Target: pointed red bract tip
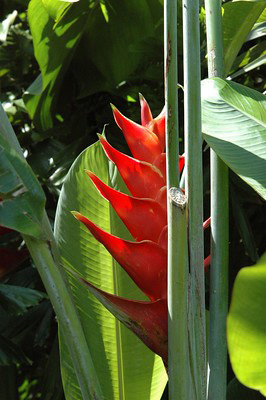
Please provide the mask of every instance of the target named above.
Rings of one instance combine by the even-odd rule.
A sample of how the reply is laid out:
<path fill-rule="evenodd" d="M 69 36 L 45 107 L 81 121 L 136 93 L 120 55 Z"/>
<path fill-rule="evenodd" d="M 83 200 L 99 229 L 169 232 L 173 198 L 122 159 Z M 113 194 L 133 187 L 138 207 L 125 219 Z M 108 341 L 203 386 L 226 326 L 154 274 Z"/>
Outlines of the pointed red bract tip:
<path fill-rule="evenodd" d="M 86 171 L 97 188 L 102 195 L 104 197 L 109 201 L 132 235 L 137 241 L 149 240 L 157 242 L 162 229 L 167 222 L 167 217 L 166 210 L 162 208 L 160 204 L 154 200 L 150 199 L 141 199 L 127 195 L 109 187 L 94 174 L 90 171 Z"/>
<path fill-rule="evenodd" d="M 134 157 L 140 160 L 145 161 L 151 163 L 155 160 L 162 151 L 159 139 L 153 132 L 146 128 L 132 121 L 124 116 L 114 107 L 112 107 L 115 120 L 118 125 L 122 131 L 130 149 Z"/>
<path fill-rule="evenodd" d="M 101 136 L 99 136 L 102 145 L 107 155 L 111 161 L 115 163 L 125 183 L 133 196 L 143 198 L 150 198 L 155 199 L 159 191 L 166 183 L 164 178 L 161 172 L 155 167 L 151 164 L 141 161 L 137 160 L 122 153 L 115 149 Z"/>
<path fill-rule="evenodd" d="M 82 220 L 80 219 L 83 217 L 81 213 L 75 211 L 71 211 L 72 215 L 78 220 Z"/>
<path fill-rule="evenodd" d="M 149 123 L 153 120 L 153 117 L 149 106 L 146 100 L 143 95 L 139 93 L 139 97 L 141 109 L 141 122 L 142 126 L 146 126 L 147 127 Z"/>
<path fill-rule="evenodd" d="M 104 231 L 84 216 L 80 214 L 76 213 L 75 217 L 81 221 L 89 230 L 94 237 L 101 243 L 102 243 L 109 252 L 130 276 L 141 290 L 152 300 L 155 300 L 159 298 L 165 298 L 166 294 L 167 254 L 158 244 L 151 241 L 133 242 L 121 239 Z"/>
<path fill-rule="evenodd" d="M 162 153 L 165 149 L 165 143 L 166 123 L 166 117 L 165 106 L 162 111 L 156 118 L 151 121 L 150 122 L 147 126 L 151 131 L 155 133 L 159 140 L 161 145 L 162 151 Z"/>
<path fill-rule="evenodd" d="M 167 365 L 168 320 L 167 315 L 167 305 L 166 300 L 161 299 L 153 302 L 136 301 L 123 298 L 118 296 L 112 295 L 102 290 L 97 288 L 93 285 L 85 280 L 81 279 L 88 287 L 88 288 L 99 301 L 117 318 L 126 326 L 136 334 L 152 351 L 161 356 Z"/>

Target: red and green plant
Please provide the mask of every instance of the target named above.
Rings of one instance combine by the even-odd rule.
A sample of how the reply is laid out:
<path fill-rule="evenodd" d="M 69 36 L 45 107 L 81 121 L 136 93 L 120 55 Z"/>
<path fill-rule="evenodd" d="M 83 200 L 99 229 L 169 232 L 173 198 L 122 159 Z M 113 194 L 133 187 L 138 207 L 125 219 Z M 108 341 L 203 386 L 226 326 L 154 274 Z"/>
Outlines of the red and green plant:
<path fill-rule="evenodd" d="M 85 0 L 67 2 L 44 0 L 30 0 L 28 16 L 32 37 L 28 30 L 26 13 L 21 2 L 3 0 L 0 48 L 1 101 L 5 111 L 0 106 L 0 197 L 0 225 L 22 233 L 22 240 L 15 231 L 0 236 L 3 270 L 0 293 L 3 304 L 0 340 L 1 400 L 14 398 L 93 399 L 134 399 L 160 400 L 167 378 L 161 359 L 146 347 L 100 304 L 99 300 L 168 364 L 169 399 L 231 400 L 234 387 L 228 386 L 227 357 L 225 330 L 227 312 L 228 188 L 230 184 L 232 215 L 230 246 L 231 280 L 240 267 L 256 260 L 265 248 L 262 231 L 265 215 L 260 196 L 265 198 L 265 115 L 266 105 L 263 82 L 265 2 L 205 0 L 205 6 L 199 7 L 199 0 L 182 2 L 138 0 L 89 2 Z M 245 271 L 237 278 L 229 320 L 229 351 L 236 376 L 251 387 L 261 390 L 263 380 L 265 337 L 256 334 L 263 331 L 263 297 L 265 282 L 262 262 L 252 273 L 257 275 L 252 292 L 255 301 L 242 302 L 250 284 Z M 109 119 L 109 102 L 115 103 L 136 121 L 133 102 L 137 100 L 137 92 L 141 87 L 152 101 L 152 109 L 160 110 L 165 83 L 165 110 L 154 119 L 147 103 L 141 95 L 141 125 L 133 123 L 113 108 L 115 120 L 123 132 L 133 157 L 120 153 L 127 147 L 111 123 L 108 129 L 108 141 L 103 135 L 95 145 L 96 134 Z M 211 222 L 212 266 L 204 281 L 203 266 L 208 267 L 210 256 L 203 263 L 202 196 L 204 192 L 204 215 L 209 215 L 209 195 L 211 191 Z M 170 206 L 166 207 L 166 182 L 169 190 L 185 186 L 186 198 L 185 212 L 181 215 L 170 198 Z M 5 249 L 19 250 L 25 242 L 34 261 L 22 257 L 17 270 L 10 271 L 13 262 Z M 50 373 L 50 365 L 60 365 L 56 347 L 58 340 L 55 330 L 48 336 L 51 326 L 56 327 L 58 320 L 61 368 L 64 388 L 55 389 L 61 378 Z M 165 80 L 163 80 L 162 3 L 166 4 L 165 25 Z M 211 147 L 211 164 L 209 169 L 208 150 L 204 152 L 204 190 L 202 190 L 202 139 Z M 205 335 L 205 301 L 210 291 L 210 328 Z M 240 366 L 241 354 L 248 360 L 252 354 L 258 354 L 263 362 Z M 178 171 L 182 169 L 184 158 L 178 162 L 178 143 L 187 156 L 180 183 Z M 55 235 L 51 230 L 45 210 L 45 206 L 52 224 L 59 192 L 61 192 L 55 218 Z M 243 346 L 239 346 L 239 333 L 243 344 L 253 340 L 254 348 L 243 352 Z M 8 390 L 18 375 L 23 384 L 19 390 Z M 45 295 L 32 289 L 44 290 L 42 281 L 50 299 L 44 300 Z M 204 79 L 207 75 L 207 58 L 209 79 L 203 80 L 200 94 L 200 70 Z M 183 51 L 176 51 L 181 48 L 180 28 L 183 24 Z M 79 210 L 73 214 L 85 225 L 75 222 L 69 210 Z M 45 313 L 50 300 L 57 317 L 55 321 L 51 308 Z M 183 86 L 184 92 L 180 90 L 177 105 L 177 81 Z M 4 112 L 14 126 L 21 148 Z M 88 146 L 85 150 L 66 173 L 79 152 Z M 211 375 L 207 383 L 207 357 Z M 41 73 L 32 85 L 32 76 L 37 77 L 39 66 Z M 232 398 L 243 400 L 245 392 Z M 177 80 L 177 58 L 181 72 Z M 208 186 L 209 171 L 211 175 L 211 190 Z M 34 361 L 30 369 L 27 363 L 29 358 Z M 244 324 L 239 328 L 240 314 Z M 200 53 L 209 55 L 200 60 Z M 231 169 L 229 183 L 227 166 Z M 207 255 L 210 245 L 205 241 Z M 53 383 L 46 377 L 53 375 Z M 177 112 L 180 120 L 178 133 Z"/>
<path fill-rule="evenodd" d="M 166 175 L 165 132 L 165 113 L 164 109 L 158 117 L 153 118 L 150 108 L 144 97 L 140 94 L 141 114 L 141 125 L 134 122 L 124 116 L 113 106 L 113 110 L 115 121 L 122 131 L 134 158 L 124 154 L 113 148 L 103 136 L 98 137 L 107 156 L 117 167 L 131 195 L 125 194 L 108 186 L 92 172 L 85 171 L 103 197 L 108 200 L 129 231 L 135 241 L 124 240 L 104 231 L 83 215 L 77 212 L 72 212 L 76 219 L 82 222 L 96 239 L 103 244 L 108 251 L 127 273 L 141 290 L 149 299 L 149 301 L 138 301 L 130 300 L 107 293 L 97 288 L 89 282 L 83 279 L 82 280 L 102 303 L 123 323 L 143 340 L 150 349 L 162 357 L 167 368 L 168 360 L 167 271 L 167 198 Z M 181 172 L 184 166 L 184 156 L 179 156 L 179 171 Z M 205 270 L 211 261 L 209 255 L 204 261 Z M 206 228 L 209 224 L 209 218 L 202 227 Z"/>

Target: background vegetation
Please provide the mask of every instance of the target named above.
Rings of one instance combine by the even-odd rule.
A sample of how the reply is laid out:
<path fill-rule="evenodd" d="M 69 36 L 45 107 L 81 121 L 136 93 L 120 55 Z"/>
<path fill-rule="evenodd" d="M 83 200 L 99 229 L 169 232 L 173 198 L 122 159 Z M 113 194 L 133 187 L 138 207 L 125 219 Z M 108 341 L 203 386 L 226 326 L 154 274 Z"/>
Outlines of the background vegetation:
<path fill-rule="evenodd" d="M 115 0 L 103 1 L 83 0 L 73 5 L 63 2 L 61 8 L 54 7 L 50 1 L 32 0 L 30 6 L 28 0 L 2 0 L 0 10 L 0 99 L 21 144 L 28 162 L 37 176 L 47 196 L 46 208 L 51 221 L 53 221 L 60 188 L 71 164 L 82 150 L 97 140 L 97 134 L 108 123 L 106 131 L 108 139 L 116 148 L 129 152 L 120 132 L 113 122 L 110 103 L 114 104 L 126 115 L 134 120 L 139 120 L 138 91 L 146 97 L 155 115 L 159 113 L 164 103 L 163 54 L 163 12 L 162 1 L 152 0 L 123 1 L 119 6 Z M 1 229 L 0 237 L 0 400 L 64 399 L 60 375 L 57 329 L 57 322 L 41 281 L 18 232 Z M 230 171 L 230 264 L 229 271 L 230 293 L 237 273 L 244 266 L 253 265 L 266 250 L 266 208 L 259 195 Z M 266 48 L 265 29 L 266 11 L 239 50 L 236 36 L 234 45 L 238 55 L 229 74 L 238 82 L 262 92 L 266 91 L 265 76 L 266 69 L 261 60 L 265 60 Z M 230 14 L 230 4 L 224 14 L 225 47 L 250 11 L 250 4 L 239 7 L 239 14 Z M 229 364 L 228 377 L 228 399 L 259 399 L 262 395 L 241 386 L 236 380 Z M 205 217 L 209 217 L 209 150 L 204 144 L 204 187 Z M 204 8 L 201 12 L 202 46 L 202 79 L 207 76 Z M 179 82 L 182 86 L 182 38 L 180 19 L 179 24 Z M 179 89 L 180 116 L 182 116 L 183 92 Z M 206 235 L 206 255 L 209 250 L 209 239 Z M 249 66 L 246 73 L 242 68 Z M 180 123 L 182 135 L 182 117 Z"/>

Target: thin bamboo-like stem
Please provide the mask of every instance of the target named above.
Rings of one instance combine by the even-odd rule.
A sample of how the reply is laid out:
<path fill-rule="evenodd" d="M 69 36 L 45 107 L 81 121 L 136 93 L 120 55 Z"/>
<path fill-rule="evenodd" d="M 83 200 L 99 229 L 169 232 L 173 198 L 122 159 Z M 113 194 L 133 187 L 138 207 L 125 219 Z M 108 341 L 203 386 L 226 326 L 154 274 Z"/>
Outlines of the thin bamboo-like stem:
<path fill-rule="evenodd" d="M 185 141 L 185 157 L 186 161 L 185 180 L 185 191 L 188 198 L 189 230 L 189 263 L 191 282 L 189 302 L 191 356 L 194 386 L 194 395 L 197 400 L 206 400 L 207 376 L 206 345 L 205 300 L 204 261 L 203 228 L 203 188 L 202 165 L 202 142 L 201 119 L 200 70 L 201 63 L 200 56 L 200 35 L 199 4 L 199 0 L 183 0 L 183 42 L 184 64 L 184 119 Z"/>
<path fill-rule="evenodd" d="M 178 169 L 179 155 L 179 145 L 178 122 L 178 101 L 177 78 L 177 0 L 165 0 L 164 5 L 164 57 L 165 61 L 164 65 L 165 73 L 165 95 L 166 117 L 166 149 L 167 163 L 166 167 L 167 171 L 167 180 L 168 188 L 174 187 L 178 187 L 179 183 L 179 173 Z"/>
<path fill-rule="evenodd" d="M 174 249 L 170 253 L 168 260 L 168 278 L 168 342 L 169 386 L 169 400 L 182 399 L 187 399 L 192 400 L 190 395 L 191 385 L 189 359 L 188 328 L 188 273 L 187 240 L 187 201 L 186 197 L 181 190 L 171 187 L 169 197 L 169 206 L 168 210 L 169 216 L 173 223 L 168 228 L 168 241 L 173 244 Z"/>
<path fill-rule="evenodd" d="M 59 321 L 61 331 L 68 348 L 80 387 L 81 394 L 84 400 L 91 398 L 101 399 L 102 395 L 101 390 L 81 324 L 80 320 L 69 289 L 60 264 L 60 259 L 48 219 L 45 213 L 42 223 L 43 232 L 46 236 L 46 240 L 41 240 L 25 235 L 23 237 L 30 253 L 37 268 Z"/>
<path fill-rule="evenodd" d="M 46 212 L 44 212 L 42 223 L 42 239 L 36 239 L 27 235 L 22 235 L 28 248 L 40 275 L 58 319 L 60 325 L 61 325 L 64 338 L 69 350 L 83 399 L 86 400 L 91 398 L 102 399 L 102 394 L 98 379 L 91 357 L 90 353 L 77 311 L 62 267 L 60 257 L 55 240 Z M 15 134 L 7 119 L 0 104 L 0 114 L 5 120 L 4 129 L 1 133 L 19 155 L 23 157 L 23 153 Z"/>
<path fill-rule="evenodd" d="M 168 211 L 168 333 L 169 390 L 169 399 L 189 399 L 190 381 L 189 361 L 188 352 L 188 329 L 187 325 L 188 311 L 188 278 L 187 255 L 187 224 L 186 199 L 182 193 L 177 188 L 179 184 L 178 159 L 179 150 L 178 145 L 178 112 L 177 89 L 177 0 L 165 0 L 164 7 L 164 20 L 165 80 L 166 124 L 166 145 L 167 167 Z"/>
<path fill-rule="evenodd" d="M 228 169 L 215 153 L 211 149 L 211 265 L 210 288 L 210 323 L 209 346 L 209 363 L 210 373 L 209 377 L 208 400 L 226 400 L 227 360 L 226 329 L 226 319 L 228 307 L 228 220 L 229 216 L 228 207 Z M 224 77 L 223 47 L 222 26 L 221 0 L 205 0 L 206 16 L 209 77 Z"/>

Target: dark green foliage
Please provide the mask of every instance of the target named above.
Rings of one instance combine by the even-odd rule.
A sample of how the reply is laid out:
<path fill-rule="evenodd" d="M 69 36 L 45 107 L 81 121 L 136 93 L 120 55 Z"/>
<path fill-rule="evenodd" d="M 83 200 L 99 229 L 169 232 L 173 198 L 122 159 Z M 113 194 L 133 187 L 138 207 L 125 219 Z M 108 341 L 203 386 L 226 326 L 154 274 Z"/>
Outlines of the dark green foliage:
<path fill-rule="evenodd" d="M 147 98 L 155 116 L 161 109 L 164 101 L 162 19 L 162 6 L 160 1 L 149 1 L 123 2 L 121 10 L 116 1 L 104 2 L 108 13 L 104 15 L 100 3 L 81 0 L 56 21 L 54 14 L 40 9 L 48 23 L 42 25 L 31 16 L 30 21 L 34 32 L 30 32 L 26 12 L 29 0 L 6 0 L 0 2 L 0 21 L 4 20 L 8 14 L 18 9 L 18 15 L 9 30 L 6 40 L 0 43 L 0 99 L 25 153 L 27 160 L 35 173 L 46 195 L 46 207 L 49 216 L 53 222 L 58 195 L 64 178 L 70 166 L 80 151 L 97 140 L 97 135 L 107 123 L 106 132 L 108 140 L 118 149 L 128 151 L 120 132 L 113 122 L 110 103 L 114 104 L 131 119 L 139 120 L 134 102 L 138 101 L 139 90 Z M 57 325 L 54 314 L 39 277 L 26 252 L 19 254 L 16 262 L 1 257 L 1 250 L 9 248 L 14 254 L 23 247 L 19 234 L 9 230 L 0 235 L 0 400 L 28 400 L 32 399 L 59 400 L 64 399 L 60 378 Z M 234 174 L 230 173 L 231 218 L 230 223 L 230 287 L 240 267 L 253 264 L 265 250 L 266 236 L 266 206 L 255 192 Z M 231 75 L 265 54 L 266 44 L 261 22 L 241 46 L 230 70 Z M 246 73 L 243 69 L 235 80 L 261 92 L 265 90 L 265 66 L 261 65 Z M 250 399 L 259 400 L 260 396 L 255 392 L 240 386 L 230 370 L 227 400 Z M 209 217 L 209 159 L 207 148 L 204 153 L 204 216 Z M 77 16 L 75 30 L 71 25 L 66 33 L 68 40 L 63 35 L 56 42 L 55 35 L 60 35 L 65 24 L 74 18 L 74 11 Z M 39 36 L 50 42 L 45 51 L 38 49 L 35 23 L 39 25 Z M 207 78 L 206 53 L 206 41 L 202 39 L 202 77 Z M 182 134 L 182 116 L 183 92 L 179 90 L 180 122 Z M 182 85 L 181 50 L 179 56 L 179 81 Z M 41 95 L 40 69 L 43 75 L 45 90 Z M 202 35 L 204 31 L 204 11 L 201 15 Z M 57 73 L 49 74 L 47 69 L 59 68 Z M 224 24 L 232 27 L 229 14 Z M 32 36 L 35 40 L 35 52 L 39 65 L 34 56 Z M 141 5 L 140 14 L 136 16 L 136 8 Z M 68 48 L 60 49 L 66 42 L 70 43 Z M 209 250 L 207 239 L 206 254 Z M 120 18 L 122 13 L 127 19 Z M 230 31 L 228 27 L 227 40 Z M 166 391 L 163 398 L 167 398 Z"/>

